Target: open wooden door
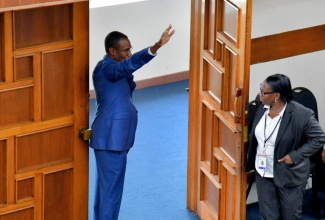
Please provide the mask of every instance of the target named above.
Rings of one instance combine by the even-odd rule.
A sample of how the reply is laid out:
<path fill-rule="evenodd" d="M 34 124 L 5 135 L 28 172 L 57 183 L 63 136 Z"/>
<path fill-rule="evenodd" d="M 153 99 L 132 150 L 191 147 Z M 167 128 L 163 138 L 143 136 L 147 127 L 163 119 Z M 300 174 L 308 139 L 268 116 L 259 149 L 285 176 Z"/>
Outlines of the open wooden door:
<path fill-rule="evenodd" d="M 198 213 L 201 219 L 218 219 L 222 220 L 231 219 L 245 219 L 246 195 L 246 175 L 244 170 L 245 162 L 245 144 L 247 140 L 245 129 L 245 105 L 248 101 L 250 54 L 251 11 L 252 5 L 251 0 L 192 0 L 191 31 L 190 86 L 189 138 L 188 167 L 188 208 Z"/>
<path fill-rule="evenodd" d="M 69 219 L 84 220 L 88 218 L 88 143 L 79 138 L 78 129 L 83 128 L 88 128 L 88 106 L 89 100 L 88 81 L 88 18 L 89 10 L 88 1 L 74 1 L 34 0 L 6 1 L 0 0 L 0 7 L 0 220 L 39 220 L 44 219 L 48 220 Z"/>

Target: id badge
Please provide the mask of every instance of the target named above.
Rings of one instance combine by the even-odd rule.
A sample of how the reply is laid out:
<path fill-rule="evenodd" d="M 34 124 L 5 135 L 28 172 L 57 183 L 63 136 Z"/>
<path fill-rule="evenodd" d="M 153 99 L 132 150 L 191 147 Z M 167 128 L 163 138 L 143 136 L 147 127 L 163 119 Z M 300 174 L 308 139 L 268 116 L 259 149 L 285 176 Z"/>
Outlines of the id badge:
<path fill-rule="evenodd" d="M 258 168 L 261 170 L 266 170 L 266 155 L 258 155 Z"/>

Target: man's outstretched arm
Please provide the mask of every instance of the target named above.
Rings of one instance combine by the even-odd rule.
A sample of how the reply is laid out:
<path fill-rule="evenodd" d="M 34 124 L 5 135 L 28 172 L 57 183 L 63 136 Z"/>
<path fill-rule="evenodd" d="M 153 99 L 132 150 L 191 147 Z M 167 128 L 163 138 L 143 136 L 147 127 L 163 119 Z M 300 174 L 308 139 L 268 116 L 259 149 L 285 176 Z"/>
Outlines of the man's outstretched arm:
<path fill-rule="evenodd" d="M 168 27 L 163 33 L 159 41 L 152 46 L 151 45 L 150 50 L 152 54 L 156 54 L 156 53 L 160 47 L 161 47 L 167 43 L 175 32 L 175 30 L 172 30 L 171 32 L 172 25 L 169 25 Z"/>

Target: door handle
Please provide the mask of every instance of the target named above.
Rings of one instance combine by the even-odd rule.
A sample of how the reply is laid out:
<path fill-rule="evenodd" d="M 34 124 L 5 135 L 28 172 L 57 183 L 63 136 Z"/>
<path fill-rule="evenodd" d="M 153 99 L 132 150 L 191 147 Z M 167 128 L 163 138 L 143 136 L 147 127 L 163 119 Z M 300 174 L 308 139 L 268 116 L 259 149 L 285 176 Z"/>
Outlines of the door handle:
<path fill-rule="evenodd" d="M 92 130 L 87 128 L 81 128 L 83 129 L 79 129 L 79 138 L 80 138 L 85 141 L 87 141 L 91 139 L 92 134 Z"/>
<path fill-rule="evenodd" d="M 241 111 L 243 110 L 241 110 L 242 98 L 241 100 L 242 93 L 242 89 L 240 88 L 236 88 L 234 104 L 234 119 L 236 123 L 239 123 L 240 122 L 240 118 L 242 117 Z"/>

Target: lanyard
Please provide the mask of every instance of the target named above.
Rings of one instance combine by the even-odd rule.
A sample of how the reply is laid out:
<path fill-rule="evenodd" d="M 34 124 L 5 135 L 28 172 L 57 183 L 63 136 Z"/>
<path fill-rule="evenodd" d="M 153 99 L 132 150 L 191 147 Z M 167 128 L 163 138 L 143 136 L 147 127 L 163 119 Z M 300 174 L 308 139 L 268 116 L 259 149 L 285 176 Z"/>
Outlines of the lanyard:
<path fill-rule="evenodd" d="M 270 137 L 266 138 L 266 126 L 267 114 L 267 110 L 265 113 L 265 117 L 264 132 L 264 149 L 266 145 L 267 140 L 268 141 L 275 131 L 279 123 L 282 118 L 282 117 L 281 115 L 275 126 L 273 130 L 269 136 Z"/>

